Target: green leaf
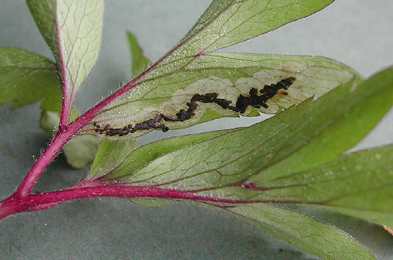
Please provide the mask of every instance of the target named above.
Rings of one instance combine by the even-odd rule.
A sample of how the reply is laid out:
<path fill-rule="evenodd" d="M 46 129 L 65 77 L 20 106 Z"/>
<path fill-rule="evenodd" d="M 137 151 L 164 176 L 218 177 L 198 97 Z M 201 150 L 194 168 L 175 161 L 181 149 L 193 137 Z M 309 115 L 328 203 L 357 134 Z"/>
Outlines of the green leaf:
<path fill-rule="evenodd" d="M 178 45 L 175 49 L 177 53 L 173 56 L 195 55 L 201 51 L 208 53 L 226 47 L 230 46 L 266 33 L 291 22 L 310 15 L 324 8 L 335 0 L 284 0 L 277 1 L 265 0 L 214 0 L 190 31 Z"/>
<path fill-rule="evenodd" d="M 119 165 L 123 162 L 125 157 L 130 153 L 135 150 L 136 146 L 136 141 L 129 142 L 127 141 L 120 142 L 112 141 L 103 141 L 99 147 L 97 152 L 88 177 L 90 179 L 97 179 L 108 173 L 112 171 Z"/>
<path fill-rule="evenodd" d="M 0 48 L 0 105 L 11 104 L 12 109 L 14 109 L 43 100 L 41 107 L 44 110 L 41 115 L 40 125 L 48 134 L 53 135 L 57 129 L 60 118 L 59 113 L 61 109 L 62 96 L 59 77 L 58 76 L 56 66 L 52 61 L 38 54 L 24 50 L 12 48 Z M 63 151 L 69 164 L 75 168 L 81 169 L 86 167 L 94 158 L 97 147 L 100 141 L 96 137 L 88 136 L 77 136 L 66 145 Z M 71 121 L 79 115 L 73 107 L 71 117 Z"/>
<path fill-rule="evenodd" d="M 252 198 L 257 200 L 266 198 L 285 201 L 295 201 L 315 205 L 368 220 L 376 223 L 393 226 L 393 167 L 392 163 L 393 153 L 393 145 L 379 148 L 358 152 L 345 156 L 340 157 L 332 161 L 311 169 L 293 175 L 272 180 L 264 183 L 263 187 L 267 190 Z"/>
<path fill-rule="evenodd" d="M 151 64 L 151 63 L 144 55 L 142 47 L 139 44 L 135 35 L 134 36 L 131 32 L 127 32 L 127 36 L 130 47 L 132 61 L 131 66 L 132 70 L 131 71 L 131 75 L 136 76 L 147 69 Z"/>
<path fill-rule="evenodd" d="M 60 110 L 59 103 L 61 104 L 61 94 L 60 81 L 57 75 L 56 65 L 48 59 L 38 54 L 29 51 L 13 48 L 0 48 L 0 105 L 11 104 L 12 109 L 14 109 L 43 100 L 42 107 L 47 110 L 56 111 Z"/>
<path fill-rule="evenodd" d="M 288 210 L 264 204 L 252 204 L 250 205 L 242 205 L 226 209 L 226 210 L 235 214 L 242 219 L 261 229 L 270 235 L 288 242 L 297 247 L 307 252 L 322 258 L 322 259 L 339 260 L 352 260 L 377 259 L 368 250 L 348 234 L 332 226 L 320 222 L 308 216 Z"/>
<path fill-rule="evenodd" d="M 123 141 L 119 142 L 113 141 L 102 141 L 101 145 L 100 145 L 88 176 L 88 179 L 98 179 L 103 176 L 112 171 L 118 166 L 122 164 L 125 158 L 128 154 L 133 152 L 136 148 L 137 143 L 135 139 L 134 141 Z M 131 198 L 130 201 L 134 203 L 146 206 L 155 207 L 165 206 L 174 203 L 170 200 L 161 199 L 139 198 Z M 153 154 L 147 153 L 146 156 L 154 156 Z M 137 161 L 140 163 L 140 160 Z"/>
<path fill-rule="evenodd" d="M 318 100 L 306 102 L 283 113 L 265 122 L 243 129 L 203 134 L 191 137 L 201 139 L 199 143 L 187 142 L 188 137 L 173 138 L 140 148 L 129 155 L 119 167 L 105 177 L 107 181 L 114 180 L 136 185 L 158 185 L 164 189 L 192 191 L 197 195 L 208 200 L 212 198 L 220 202 L 263 202 L 304 203 L 327 208 L 384 225 L 393 226 L 393 189 L 393 167 L 391 163 L 393 156 L 393 146 L 378 148 L 332 159 L 366 135 L 393 105 L 393 67 L 377 74 L 359 86 L 351 83 L 336 89 Z M 286 161 L 292 162 L 291 156 L 299 159 L 300 168 L 294 163 L 283 171 L 279 171 L 276 165 Z M 315 157 L 314 153 L 326 157 L 316 162 L 314 167 L 301 162 L 301 158 L 311 163 L 308 157 Z M 156 151 L 153 157 L 146 157 L 149 162 L 141 160 L 142 167 L 134 161 L 145 156 L 150 151 Z M 178 143 L 180 147 L 167 151 L 166 146 Z M 300 170 L 303 166 L 309 170 Z"/>
<path fill-rule="evenodd" d="M 112 173 L 105 178 L 107 179 L 115 179 L 123 177 L 124 172 L 116 170 L 118 166 L 126 167 L 135 171 L 142 169 L 152 161 L 156 160 L 162 156 L 182 149 L 186 147 L 194 145 L 204 141 L 210 140 L 222 135 L 231 131 L 231 130 L 226 131 L 211 132 L 195 135 L 189 135 L 168 139 L 163 142 L 155 142 L 136 149 L 121 150 L 121 147 L 116 151 L 112 148 L 108 146 L 109 149 L 104 149 L 97 154 L 97 159 L 100 165 L 106 164 L 110 164 L 114 165 L 106 170 L 97 171 L 96 168 L 99 168 L 93 166 L 89 176 L 90 179 L 96 179 L 108 174 L 108 173 Z M 106 144 L 116 144 L 116 142 L 111 142 L 107 141 Z M 113 156 L 110 154 L 114 153 Z"/>
<path fill-rule="evenodd" d="M 102 30 L 103 12 L 104 5 L 102 0 L 87 0 L 82 2 L 77 0 L 26 0 L 35 21 L 41 33 L 51 49 L 61 72 L 63 83 L 63 96 L 68 100 L 68 104 L 71 105 L 74 98 L 93 67 L 98 57 L 100 48 Z"/>
<path fill-rule="evenodd" d="M 276 84 L 289 79 L 282 76 L 313 77 L 312 63 L 319 63 L 318 58 L 309 65 L 305 59 L 291 63 L 292 58 L 276 56 L 246 55 L 238 54 L 208 55 L 214 51 L 246 40 L 268 32 L 290 22 L 307 16 L 320 10 L 330 4 L 334 0 L 284 0 L 280 1 L 260 0 L 215 0 L 185 37 L 170 51 L 161 59 L 146 71 L 123 88 L 123 94 L 113 102 L 107 105 L 88 127 L 84 129 L 87 134 L 99 134 L 101 138 L 117 140 L 136 137 L 154 129 L 166 130 L 186 127 L 220 117 L 234 115 L 226 108 L 222 109 L 212 104 L 198 104 L 198 112 L 188 106 L 193 94 L 206 94 L 206 90 L 218 94 L 218 99 L 224 99 L 234 105 L 240 96 L 248 96 L 252 86 L 256 84 L 260 88 L 272 84 Z M 266 112 L 273 113 L 280 109 L 301 101 L 306 94 L 300 90 L 299 96 L 291 92 L 291 98 L 276 98 L 284 102 L 269 101 L 274 105 Z M 306 93 L 318 96 L 321 92 L 335 88 L 334 83 L 328 82 L 326 78 L 320 79 L 316 76 L 318 82 L 312 90 L 307 88 Z M 253 108 L 246 111 L 239 111 L 251 115 L 259 114 Z M 340 78 L 334 72 L 328 81 Z M 131 91 L 135 86 L 139 86 L 136 91 Z M 265 102 L 261 102 L 263 107 L 267 107 Z M 327 89 L 320 85 L 329 85 Z M 314 92 L 320 86 L 322 90 Z M 228 62 L 233 66 L 226 66 Z M 114 129 L 108 132 L 108 128 Z M 188 114 L 183 116 L 187 110 Z M 331 69 L 329 65 L 327 70 Z"/>
<path fill-rule="evenodd" d="M 98 147 L 101 141 L 97 138 L 92 136 L 76 136 L 66 144 L 63 149 L 63 153 L 65 157 L 68 164 L 77 169 L 84 169 L 87 165 L 91 163 L 95 157 Z M 60 119 L 60 116 L 58 112 L 53 112 L 44 110 L 41 114 L 40 123 L 40 127 L 46 131 L 50 136 L 54 135 L 57 131 Z M 78 116 L 77 112 L 74 109 L 74 118 Z"/>
<path fill-rule="evenodd" d="M 297 104 L 310 97 L 319 97 L 356 77 L 361 78 L 353 70 L 344 65 L 326 58 L 319 57 L 248 54 L 207 54 L 179 70 L 141 83 L 134 92 L 121 96 L 104 110 L 84 129 L 83 133 L 97 135 L 101 138 L 119 140 L 132 138 L 146 133 L 154 129 L 177 129 L 225 116 L 235 116 L 239 114 L 246 116 L 257 116 L 256 110 L 265 113 L 276 113 Z M 216 100 L 198 101 L 193 102 L 197 106 L 189 117 L 182 120 L 180 115 L 183 109 L 183 114 L 191 109 L 192 98 L 201 95 L 207 96 L 217 94 Z M 251 89 L 256 89 L 259 102 L 247 105 L 244 101 L 251 96 Z M 102 129 L 107 125 L 107 129 Z"/>
<path fill-rule="evenodd" d="M 126 156 L 134 150 L 136 149 L 137 143 L 136 141 L 131 142 L 127 141 L 103 141 L 99 148 L 88 176 L 89 179 L 97 179 L 111 171 L 121 164 Z M 131 66 L 132 68 L 131 74 L 135 76 L 147 69 L 151 62 L 144 56 L 143 51 L 136 38 L 131 32 L 127 32 L 127 36 L 129 43 L 131 52 L 132 62 Z M 148 206 L 159 206 L 171 203 L 165 200 L 154 200 L 142 198 L 129 199 L 135 203 Z"/>
<path fill-rule="evenodd" d="M 176 138 L 161 141 L 136 150 L 129 155 L 120 166 L 104 178 L 136 185 L 159 185 L 163 188 L 192 191 L 203 190 L 197 195 L 210 196 L 221 199 L 248 199 L 267 194 L 264 190 L 264 182 L 295 173 L 291 170 L 270 172 L 268 168 L 273 167 L 299 151 L 305 159 L 311 153 L 320 153 L 324 156 L 326 161 L 338 155 L 354 145 L 370 131 L 389 109 L 393 104 L 393 67 L 380 73 L 359 86 L 355 82 L 350 82 L 341 87 L 337 88 L 326 95 L 316 100 L 309 100 L 264 122 L 243 129 L 204 134 L 193 138 L 201 138 L 202 142 L 192 143 L 168 152 L 164 148 L 183 140 L 187 141 L 187 137 Z M 314 139 L 323 144 L 326 138 L 335 149 L 324 151 L 325 147 L 320 145 L 318 151 L 309 147 L 319 147 L 314 143 Z M 154 150 L 156 154 L 150 158 L 144 156 Z M 159 147 L 164 147 L 162 153 Z M 349 139 L 348 134 L 354 135 Z M 276 198 L 263 198 L 269 200 Z M 346 119 L 350 124 L 345 123 Z"/>
<path fill-rule="evenodd" d="M 271 178 L 276 178 L 278 173 L 283 176 L 296 172 L 306 170 L 310 168 L 333 159 L 351 148 L 367 135 L 393 106 L 393 69 L 391 68 L 379 73 L 362 84 L 357 89 L 363 93 L 357 92 L 353 92 L 354 94 L 359 93 L 358 100 L 355 100 L 356 104 L 339 118 L 335 119 L 332 125 L 316 138 L 309 143 L 305 147 L 289 157 L 274 165 L 265 171 L 263 175 L 250 179 L 251 182 L 262 182 Z"/>
<path fill-rule="evenodd" d="M 163 152 L 162 155 L 151 161 L 142 168 L 135 166 L 133 162 L 144 157 L 145 152 L 140 148 L 129 156 L 121 166 L 107 176 L 109 178 L 127 177 L 126 182 L 143 185 L 163 185 L 175 189 L 197 190 L 231 184 L 245 179 L 278 161 L 282 160 L 301 148 L 318 135 L 321 130 L 325 129 L 331 124 L 331 120 L 326 120 L 330 115 L 326 112 L 327 104 L 335 101 L 332 97 L 323 102 L 326 98 L 321 98 L 315 102 L 309 100 L 298 106 L 269 120 L 244 129 L 203 134 L 207 137 L 214 134 L 220 136 L 216 138 L 205 138 L 208 140 L 193 145 L 182 147 L 170 153 Z M 155 150 L 148 146 L 166 147 L 168 142 L 176 143 L 183 138 L 186 142 L 188 137 L 180 137 L 161 141 L 147 146 L 145 150 Z M 343 99 L 342 95 L 344 91 L 349 89 L 355 84 L 351 83 L 344 88 L 337 88 L 338 94 L 333 96 Z M 332 113 L 343 113 L 338 109 L 333 109 Z M 286 149 L 282 148 L 287 145 Z"/>
<path fill-rule="evenodd" d="M 89 74 L 98 58 L 101 40 L 104 2 L 101 0 L 87 0 L 82 2 L 75 0 L 26 0 L 35 21 L 42 35 L 52 51 L 54 56 L 62 78 L 63 90 L 63 98 L 72 111 L 70 122 L 79 115 L 75 109 L 71 105 L 78 91 Z M 89 136 L 76 136 L 64 147 L 63 152 L 68 163 L 75 168 L 81 169 L 84 168 L 93 160 L 100 141 L 96 138 Z M 60 118 L 59 114 L 49 111 L 57 111 L 61 108 L 61 94 L 57 94 L 60 98 L 56 110 L 49 109 L 42 107 L 47 111 L 43 111 L 40 121 L 40 125 L 45 131 L 51 135 L 56 131 Z"/>

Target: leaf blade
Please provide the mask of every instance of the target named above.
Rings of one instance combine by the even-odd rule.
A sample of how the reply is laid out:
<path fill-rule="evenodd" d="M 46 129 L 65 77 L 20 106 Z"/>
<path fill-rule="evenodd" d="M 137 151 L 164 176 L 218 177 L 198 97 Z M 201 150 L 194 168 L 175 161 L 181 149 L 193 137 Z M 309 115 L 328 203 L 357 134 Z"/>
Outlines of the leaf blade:
<path fill-rule="evenodd" d="M 55 64 L 48 59 L 38 54 L 25 50 L 13 48 L 0 48 L 0 105 L 11 104 L 12 109 L 14 109 L 43 100 L 42 107 L 52 111 L 59 111 L 58 103 L 61 102 L 61 94 L 60 81 L 58 77 Z"/>
<path fill-rule="evenodd" d="M 154 79 L 178 72 L 183 73 L 182 69 L 193 64 L 215 50 L 255 37 L 293 21 L 309 15 L 329 5 L 334 0 L 303 0 L 299 1 L 293 0 L 274 1 L 264 0 L 214 0 L 193 28 L 180 42 L 162 58 L 139 76 L 119 90 L 119 95 L 114 102 L 110 102 L 94 121 L 102 121 L 98 125 L 103 127 L 108 125 L 115 130 L 100 138 L 116 140 L 126 139 L 122 136 L 135 137 L 128 134 L 154 127 L 167 132 L 167 128 L 160 120 L 163 115 L 157 114 L 149 119 L 146 115 L 138 115 L 121 126 L 120 119 L 114 115 L 126 116 L 124 112 L 113 113 L 111 118 L 118 122 L 107 122 L 111 115 L 106 112 L 139 97 L 150 90 L 154 90 Z M 106 132 L 91 125 L 85 129 L 85 133 L 93 134 Z M 202 118 L 201 122 L 225 116 L 213 110 L 207 118 Z M 147 114 L 161 109 L 157 106 L 162 105 L 166 100 L 156 101 L 156 106 L 150 106 L 150 110 L 145 111 Z M 189 118 L 191 113 L 185 116 L 177 116 L 176 120 L 180 119 Z M 132 117 L 137 111 L 129 111 L 127 116 Z M 149 80 L 150 87 L 140 86 Z M 118 133 L 122 138 L 114 138 Z M 280 19 L 271 18 L 278 15 Z M 136 87 L 137 91 L 129 91 Z M 171 115 L 172 120 L 177 115 Z M 177 127 L 188 127 L 186 125 Z M 253 114 L 257 114 L 255 110 Z"/>
<path fill-rule="evenodd" d="M 361 83 L 357 88 L 363 88 L 364 92 L 361 96 L 362 101 L 358 101 L 358 104 L 351 109 L 343 116 L 337 119 L 331 127 L 326 131 L 300 151 L 283 161 L 267 170 L 272 174 L 265 172 L 266 176 L 265 180 L 269 179 L 268 175 L 273 176 L 273 172 L 282 172 L 282 175 L 288 175 L 294 172 L 306 170 L 320 164 L 334 159 L 354 146 L 372 130 L 383 117 L 393 106 L 391 97 L 393 81 L 392 72 L 392 68 L 388 68 L 376 74 L 369 79 Z M 324 146 L 324 149 L 319 148 Z M 257 181 L 256 179 L 251 181 Z"/>
<path fill-rule="evenodd" d="M 118 149 L 117 147 L 109 147 L 102 150 L 102 158 L 96 158 L 97 164 L 102 165 L 106 161 L 110 161 L 113 165 L 110 169 L 101 171 L 100 174 L 95 170 L 94 163 L 93 165 L 92 172 L 88 175 L 91 180 L 104 177 L 103 179 L 108 180 L 120 178 L 124 177 L 124 171 L 117 172 L 116 168 L 127 163 L 127 168 L 131 168 L 135 171 L 144 167 L 151 161 L 181 149 L 188 146 L 191 146 L 198 143 L 218 137 L 230 131 L 229 129 L 228 131 L 210 132 L 197 135 L 188 135 L 181 137 L 166 140 L 166 142 L 155 142 L 137 149 L 127 150 L 129 152 L 118 156 L 116 151 L 114 157 L 118 158 L 122 156 L 121 160 L 111 160 L 107 158 L 108 153 L 112 153 Z M 105 175 L 111 172 L 110 176 L 105 176 Z M 120 150 L 119 154 L 124 150 Z M 134 159 L 138 157 L 138 161 Z M 121 144 L 125 142 L 120 142 Z"/>
<path fill-rule="evenodd" d="M 263 204 L 254 204 L 250 205 L 242 205 L 226 209 L 226 210 L 235 214 L 239 217 L 244 219 L 251 224 L 263 230 L 270 235 L 288 242 L 301 249 L 307 252 L 322 258 L 335 260 L 340 259 L 377 259 L 366 248 L 346 233 L 332 226 L 323 223 L 303 214 L 269 205 Z"/>
<path fill-rule="evenodd" d="M 393 225 L 392 219 L 393 213 L 391 206 L 393 202 L 392 197 L 393 193 L 391 187 L 393 183 L 393 168 L 391 164 L 391 159 L 393 156 L 393 145 L 358 152 L 340 157 L 334 160 L 303 172 L 290 176 L 281 178 L 265 183 L 265 187 L 272 190 L 266 192 L 266 196 L 273 197 L 280 193 L 279 198 L 283 200 L 288 199 L 311 205 L 316 205 L 323 208 L 333 210 L 356 217 L 365 219 L 372 222 L 387 225 Z M 286 187 L 284 190 L 278 187 Z"/>
<path fill-rule="evenodd" d="M 131 56 L 131 75 L 136 76 L 147 69 L 151 64 L 151 61 L 147 58 L 145 57 L 144 52 L 137 39 L 135 35 L 130 32 L 127 32 L 127 37 L 130 48 Z"/>
<path fill-rule="evenodd" d="M 203 122 L 225 116 L 235 116 L 240 114 L 244 116 L 257 114 L 257 110 L 264 113 L 276 113 L 313 96 L 319 97 L 338 86 L 350 80 L 355 76 L 360 79 L 359 75 L 348 67 L 332 60 L 320 57 L 270 55 L 250 54 L 233 54 L 208 54 L 179 71 L 141 82 L 136 90 L 120 97 L 114 102 L 105 108 L 88 126 L 84 128 L 83 133 L 97 135 L 101 138 L 119 140 L 132 138 L 146 133 L 155 128 L 160 129 L 165 126 L 171 129 L 183 128 Z M 292 78 L 296 79 L 285 91 L 285 86 L 275 92 L 273 96 L 266 96 L 266 101 L 259 104 L 248 105 L 246 110 L 237 112 L 227 107 L 222 107 L 218 103 L 194 102 L 197 106 L 188 117 L 181 119 L 181 110 L 183 109 L 183 116 L 190 108 L 189 104 L 195 95 L 217 94 L 217 98 L 231 106 L 242 105 L 241 98 L 249 97 L 252 89 L 256 89 L 259 99 L 264 95 L 264 89 L 271 89 Z M 120 132 L 122 128 L 130 126 L 135 130 L 137 124 L 145 123 L 150 120 L 150 129 L 140 129 L 133 132 L 127 131 L 122 135 L 111 135 L 109 131 L 101 131 L 94 124 L 99 125 L 102 129 L 106 124 Z"/>
<path fill-rule="evenodd" d="M 329 161 L 363 138 L 393 105 L 393 67 L 376 75 L 359 86 L 353 82 L 347 84 L 316 100 L 309 100 L 271 119 L 247 128 L 228 131 L 217 132 L 214 138 L 212 133 L 205 134 L 205 138 L 201 138 L 201 142 L 187 145 L 176 150 L 164 150 L 159 148 L 182 139 L 176 138 L 162 141 L 150 146 L 157 153 L 152 157 L 146 157 L 148 161 L 138 166 L 133 162 L 149 152 L 149 145 L 142 149 L 138 149 L 128 156 L 123 164 L 106 176 L 108 182 L 115 181 L 140 186 L 158 186 L 164 189 L 170 189 L 193 192 L 202 198 L 213 198 L 219 201 L 247 202 L 264 201 L 295 202 L 300 203 L 304 202 L 307 196 L 294 198 L 289 196 L 295 191 L 288 188 L 286 194 L 286 185 L 281 185 L 279 189 L 272 189 L 267 184 L 295 176 L 300 171 L 274 172 L 269 174 L 268 169 L 286 159 L 294 153 L 307 146 L 312 140 L 317 139 L 326 134 L 331 142 L 348 142 L 344 145 L 331 144 L 336 148 L 327 151 L 325 160 Z M 368 122 L 363 129 L 359 130 L 357 125 L 347 117 L 359 116 L 360 123 Z M 340 126 L 344 132 L 353 134 L 356 138 L 352 139 L 345 136 L 335 136 Z M 307 194 L 307 184 L 299 187 L 297 191 L 300 195 Z M 342 120 L 349 120 L 350 125 L 342 124 Z M 335 130 L 329 135 L 331 127 Z M 311 149 L 309 153 L 318 152 Z M 324 202 L 317 200 L 312 203 Z M 386 103 L 381 107 L 381 102 Z M 187 136 L 182 138 L 187 141 Z"/>
<path fill-rule="evenodd" d="M 269 32 L 289 23 L 308 16 L 322 9 L 331 4 L 335 0 L 320 0 L 314 1 L 306 0 L 298 1 L 288 0 L 280 1 L 258 0 L 242 0 L 238 1 L 232 0 L 215 0 L 211 4 L 200 18 L 195 25 L 179 44 L 179 52 L 195 55 L 200 52 L 209 53 L 219 49 L 227 47 Z"/>
<path fill-rule="evenodd" d="M 324 129 L 330 122 L 321 123 L 327 116 L 325 112 L 326 105 L 333 102 L 334 98 L 321 98 L 314 102 L 309 100 L 262 123 L 246 128 L 224 133 L 221 137 L 199 143 L 193 146 L 187 147 L 163 156 L 153 161 L 141 170 L 134 172 L 134 169 L 129 169 L 125 166 L 119 168 L 112 174 L 123 172 L 122 176 L 129 174 L 128 182 L 135 184 L 152 185 L 161 185 L 165 187 L 176 189 L 190 189 L 195 190 L 235 183 L 244 179 L 251 173 L 255 173 L 271 164 L 273 159 L 278 160 L 284 158 L 305 145 L 305 143 L 319 133 L 320 129 Z M 350 90 L 353 82 L 344 87 L 335 90 L 340 94 Z M 314 114 L 309 115 L 311 105 L 320 107 Z M 312 122 L 316 115 L 320 116 L 321 120 L 317 122 Z M 293 144 L 283 151 L 281 147 L 289 143 Z M 165 140 L 155 145 L 159 146 L 169 141 Z M 251 161 L 255 168 L 250 168 Z M 340 113 L 333 109 L 332 113 Z M 133 155 L 129 160 L 134 160 Z M 253 136 L 258 139 L 249 138 Z"/>
<path fill-rule="evenodd" d="M 103 1 L 88 0 L 82 2 L 73 0 L 69 1 L 39 0 L 26 0 L 35 21 L 41 33 L 51 49 L 62 76 L 63 88 L 63 95 L 70 110 L 74 98 L 92 69 L 98 57 L 100 47 L 102 30 L 103 10 Z"/>
<path fill-rule="evenodd" d="M 103 141 L 99 147 L 95 156 L 94 161 L 90 170 L 88 177 L 90 179 L 96 179 L 100 178 L 107 173 L 112 171 L 119 165 L 123 162 L 127 154 L 135 150 L 136 142 L 126 142 L 128 141 L 119 142 Z"/>

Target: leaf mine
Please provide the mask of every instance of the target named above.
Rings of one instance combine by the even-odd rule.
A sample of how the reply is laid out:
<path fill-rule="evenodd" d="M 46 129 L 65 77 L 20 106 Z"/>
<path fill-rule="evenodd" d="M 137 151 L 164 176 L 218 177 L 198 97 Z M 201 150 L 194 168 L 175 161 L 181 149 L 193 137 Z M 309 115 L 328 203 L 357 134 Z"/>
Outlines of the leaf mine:
<path fill-rule="evenodd" d="M 235 103 L 230 95 L 228 100 L 224 98 L 219 98 L 219 96 L 224 96 L 220 93 L 214 93 L 194 94 L 187 104 L 187 109 L 182 108 L 173 116 L 161 113 L 156 115 L 154 118 L 143 121 L 134 125 L 130 124 L 121 128 L 114 128 L 107 124 L 103 127 L 96 123 L 93 124 L 97 133 L 113 136 L 117 135 L 122 136 L 139 131 L 155 129 L 160 129 L 164 132 L 168 131 L 169 129 L 164 122 L 183 122 L 190 119 L 195 116 L 198 107 L 208 104 L 212 104 L 214 109 L 218 109 L 229 110 L 237 113 L 244 114 L 251 107 L 258 108 L 262 107 L 266 109 L 270 106 L 267 103 L 270 99 L 280 94 L 284 96 L 289 95 L 286 91 L 295 81 L 295 77 L 292 77 L 281 80 L 275 84 L 267 85 L 260 89 L 252 87 L 247 94 L 239 94 Z M 209 80 L 216 80 L 215 77 Z"/>
<path fill-rule="evenodd" d="M 272 55 L 228 53 L 224 54 L 206 54 L 178 71 L 165 74 L 152 78 L 141 80 L 135 89 L 120 96 L 113 102 L 109 104 L 82 130 L 82 134 L 95 135 L 102 139 L 115 140 L 122 140 L 131 139 L 154 130 L 165 131 L 188 127 L 222 117 L 235 116 L 255 116 L 259 113 L 276 114 L 311 97 L 320 97 L 339 86 L 358 76 L 356 72 L 344 65 L 322 57 L 303 57 Z M 279 84 L 286 85 L 285 80 L 295 79 L 287 90 Z"/>

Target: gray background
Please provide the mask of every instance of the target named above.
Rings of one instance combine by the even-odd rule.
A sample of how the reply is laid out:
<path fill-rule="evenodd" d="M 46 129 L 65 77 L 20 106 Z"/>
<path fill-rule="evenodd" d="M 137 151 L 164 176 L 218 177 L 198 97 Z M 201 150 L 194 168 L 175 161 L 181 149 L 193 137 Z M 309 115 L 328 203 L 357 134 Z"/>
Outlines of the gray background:
<path fill-rule="evenodd" d="M 267 236 L 261 232 L 222 213 L 186 204 L 178 204 L 160 208 L 148 208 L 117 199 L 93 199 L 67 203 L 53 209 L 35 213 L 12 216 L 0 222 L 0 259 L 313 259 L 290 246 Z M 230 51 L 241 51 L 286 54 L 306 54 L 327 56 L 348 64 L 367 77 L 393 63 L 393 0 L 371 0 L 365 1 L 341 0 L 314 16 L 294 23 L 266 35 L 231 48 Z M 82 111 L 94 104 L 112 89 L 120 86 L 122 81 L 130 80 L 130 62 L 125 30 L 131 30 L 136 34 L 150 59 L 156 60 L 181 38 L 208 5 L 210 0 L 133 0 L 107 0 L 106 5 L 102 49 L 100 58 L 77 102 L 78 108 Z M 43 148 L 47 146 L 48 138 L 38 126 L 39 112 L 38 105 L 33 105 L 11 112 L 9 106 L 0 107 L 0 198 L 4 198 L 15 190 Z M 27 49 L 52 57 L 22 0 L 0 0 L 0 47 L 12 46 Z M 393 238 L 377 226 L 341 215 L 313 211 L 312 213 L 343 228 L 364 243 L 382 259 L 393 259 Z M 66 187 L 83 178 L 87 171 L 72 170 L 60 156 L 50 167 L 38 184 L 37 190 L 42 191 Z M 392 110 L 374 131 L 356 149 L 393 143 L 393 115 Z M 231 126 L 248 125 L 257 119 L 240 120 L 220 120 L 184 131 L 190 133 Z M 161 138 L 166 135 L 155 133 L 144 138 L 146 142 Z"/>

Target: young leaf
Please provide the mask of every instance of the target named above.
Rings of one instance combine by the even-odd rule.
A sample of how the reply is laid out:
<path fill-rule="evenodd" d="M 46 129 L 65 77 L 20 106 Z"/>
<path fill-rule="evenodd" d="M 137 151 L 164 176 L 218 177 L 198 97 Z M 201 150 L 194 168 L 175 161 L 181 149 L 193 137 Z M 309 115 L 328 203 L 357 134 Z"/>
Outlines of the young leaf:
<path fill-rule="evenodd" d="M 83 133 L 97 135 L 101 138 L 117 140 L 131 138 L 155 129 L 167 130 L 187 127 L 202 122 L 225 116 L 235 116 L 239 114 L 246 116 L 258 115 L 257 110 L 264 113 L 276 113 L 300 102 L 312 96 L 319 97 L 358 76 L 356 72 L 344 65 L 328 59 L 319 57 L 248 54 L 209 54 L 194 61 L 176 72 L 161 76 L 155 79 L 149 79 L 139 85 L 137 90 L 128 95 L 121 96 L 104 110 L 84 129 Z"/>
<path fill-rule="evenodd" d="M 98 147 L 101 141 L 97 138 L 92 136 L 76 136 L 66 144 L 63 149 L 63 153 L 65 157 L 68 164 L 77 169 L 81 169 L 85 168 L 88 164 L 92 162 L 95 157 Z M 60 116 L 58 112 L 53 112 L 44 110 L 41 114 L 40 123 L 40 127 L 51 136 L 57 132 L 60 119 Z M 73 117 L 77 117 L 78 113 L 74 109 Z"/>
<path fill-rule="evenodd" d="M 11 104 L 12 109 L 14 109 L 43 100 L 42 104 L 42 108 L 53 111 L 59 111 L 60 108 L 58 104 L 61 103 L 61 94 L 60 81 L 57 75 L 56 65 L 48 59 L 38 54 L 29 51 L 13 48 L 0 48 L 0 105 Z"/>
<path fill-rule="evenodd" d="M 66 158 L 68 164 L 77 169 L 85 169 L 94 159 L 96 155 L 97 150 L 100 144 L 101 140 L 98 139 L 91 136 L 76 136 L 64 146 L 63 151 L 64 155 Z"/>
<path fill-rule="evenodd" d="M 369 132 L 393 104 L 393 67 L 380 73 L 359 86 L 352 82 L 336 89 L 323 97 L 316 100 L 309 100 L 271 119 L 248 128 L 220 132 L 201 135 L 203 141 L 179 148 L 173 151 L 166 152 L 165 147 L 172 143 L 176 143 L 179 138 L 164 140 L 137 150 L 130 154 L 122 164 L 104 178 L 123 182 L 135 185 L 158 185 L 163 188 L 187 191 L 194 191 L 200 196 L 212 197 L 218 200 L 239 199 L 244 200 L 268 194 L 264 189 L 264 183 L 268 180 L 296 173 L 291 171 L 281 172 L 267 172 L 269 168 L 279 163 L 309 144 L 313 146 L 312 140 L 332 140 L 332 144 L 337 150 L 331 149 L 323 153 L 328 159 L 343 152 L 345 148 L 352 146 Z M 158 148 L 155 156 L 145 156 L 148 161 L 135 162 L 149 153 L 151 147 Z M 277 198 L 263 197 L 263 200 L 273 200 Z M 346 119 L 354 124 L 342 124 Z M 364 129 L 359 129 L 359 123 L 364 123 Z M 336 142 L 348 142 L 344 145 L 337 145 Z M 346 135 L 336 135 L 341 130 Z M 329 132 L 336 136 L 336 141 L 329 134 Z M 309 152 L 321 152 L 310 148 Z M 354 137 L 348 138 L 350 132 Z M 162 153 L 159 147 L 164 147 Z M 359 119 L 351 118 L 355 116 Z"/>
<path fill-rule="evenodd" d="M 337 260 L 340 259 L 344 260 L 377 259 L 368 250 L 348 234 L 330 225 L 322 223 L 308 216 L 288 210 L 264 204 L 251 204 L 247 205 L 242 205 L 227 208 L 226 210 L 235 214 L 243 220 L 261 229 L 270 235 L 288 242 L 297 247 L 307 252 L 322 258 L 323 259 Z"/>
<path fill-rule="evenodd" d="M 90 136 L 76 136 L 64 146 L 63 151 L 66 158 L 67 163 L 73 167 L 77 169 L 83 169 L 87 167 L 94 159 L 98 148 L 101 141 L 97 138 Z"/>
<path fill-rule="evenodd" d="M 74 98 L 93 67 L 98 57 L 100 46 L 102 30 L 103 10 L 104 6 L 102 0 L 87 0 L 82 2 L 75 0 L 27 0 L 27 3 L 41 33 L 51 49 L 58 65 L 61 71 L 63 86 L 63 94 L 67 108 L 70 109 Z"/>
<path fill-rule="evenodd" d="M 131 32 L 127 32 L 127 36 L 130 47 L 131 53 L 132 62 L 131 65 L 131 75 L 136 76 L 147 69 L 151 64 L 151 63 L 144 55 L 143 50 L 139 44 L 136 37 Z"/>

